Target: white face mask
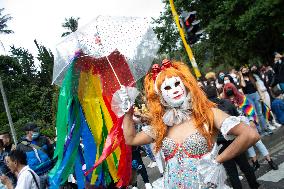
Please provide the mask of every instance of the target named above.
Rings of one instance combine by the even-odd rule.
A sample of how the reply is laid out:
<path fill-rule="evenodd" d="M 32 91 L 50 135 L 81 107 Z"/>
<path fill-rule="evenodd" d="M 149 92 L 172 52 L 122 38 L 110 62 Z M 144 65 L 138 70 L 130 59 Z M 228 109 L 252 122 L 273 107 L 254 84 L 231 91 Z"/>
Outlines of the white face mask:
<path fill-rule="evenodd" d="M 230 83 L 230 80 L 224 80 L 224 84 Z"/>
<path fill-rule="evenodd" d="M 169 106 L 174 107 L 178 107 L 182 105 L 187 98 L 187 92 L 183 83 L 180 78 L 181 77 L 172 77 L 170 78 L 166 78 L 162 84 L 161 87 L 162 96 L 164 100 Z"/>

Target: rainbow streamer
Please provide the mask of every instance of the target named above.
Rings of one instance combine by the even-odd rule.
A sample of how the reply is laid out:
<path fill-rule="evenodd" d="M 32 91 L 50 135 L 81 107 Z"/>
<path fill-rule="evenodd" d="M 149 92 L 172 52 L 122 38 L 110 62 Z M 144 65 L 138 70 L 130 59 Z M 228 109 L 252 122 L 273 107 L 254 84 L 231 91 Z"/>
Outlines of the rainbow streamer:
<path fill-rule="evenodd" d="M 111 110 L 110 105 L 111 94 L 117 90 L 111 85 L 111 90 L 107 90 L 101 85 L 102 81 L 108 79 L 105 73 L 107 69 L 106 65 L 102 67 L 92 64 L 93 59 L 89 57 L 83 56 L 81 51 L 77 51 L 74 56 L 63 80 L 59 96 L 57 118 L 56 122 L 57 136 L 56 150 L 53 157 L 58 159 L 55 166 L 49 174 L 51 189 L 56 189 L 66 182 L 70 174 L 74 174 L 78 180 L 79 188 L 84 188 L 85 185 L 90 185 L 101 188 L 107 188 L 110 183 L 117 183 L 118 187 L 127 186 L 130 180 L 131 172 L 131 148 L 125 144 L 122 128 L 122 122 L 123 118 L 117 118 Z M 126 64 L 124 58 L 118 53 L 112 53 L 109 58 L 117 61 L 119 60 Z M 99 60 L 100 65 L 104 65 L 104 59 Z M 127 79 L 126 82 L 132 82 L 132 79 Z M 81 151 L 81 144 L 85 147 Z M 119 61 L 115 64 L 119 67 Z"/>
<path fill-rule="evenodd" d="M 242 102 L 239 106 L 239 107 L 245 115 L 249 117 L 249 118 L 253 118 L 256 123 L 257 119 L 257 118 L 253 104 L 248 100 L 246 96 L 243 96 Z"/>

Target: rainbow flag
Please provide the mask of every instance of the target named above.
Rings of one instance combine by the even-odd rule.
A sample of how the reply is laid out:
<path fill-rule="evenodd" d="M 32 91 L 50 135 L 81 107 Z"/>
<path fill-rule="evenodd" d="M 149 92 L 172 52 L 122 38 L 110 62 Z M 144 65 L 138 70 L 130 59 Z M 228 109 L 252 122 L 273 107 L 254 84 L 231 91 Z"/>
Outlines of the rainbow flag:
<path fill-rule="evenodd" d="M 245 115 L 249 117 L 253 117 L 253 118 L 256 123 L 257 118 L 253 104 L 248 100 L 246 96 L 243 96 L 243 100 L 241 104 L 240 103 L 239 107 Z"/>
<path fill-rule="evenodd" d="M 262 106 L 262 112 L 266 120 L 269 121 L 272 119 L 271 111 L 269 107 L 263 102 L 261 102 Z"/>

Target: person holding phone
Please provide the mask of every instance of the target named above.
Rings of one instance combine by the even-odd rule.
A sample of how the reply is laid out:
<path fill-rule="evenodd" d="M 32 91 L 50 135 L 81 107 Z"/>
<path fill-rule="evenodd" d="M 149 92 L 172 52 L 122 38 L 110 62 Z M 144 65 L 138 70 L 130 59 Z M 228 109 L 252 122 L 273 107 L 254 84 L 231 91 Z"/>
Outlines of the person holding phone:
<path fill-rule="evenodd" d="M 7 189 L 40 189 L 40 179 L 38 175 L 32 170 L 31 170 L 27 164 L 27 159 L 26 155 L 23 151 L 19 150 L 12 150 L 5 159 L 7 165 L 11 171 L 13 173 L 17 175 L 18 180 L 16 186 L 17 187 L 14 187 L 11 181 L 8 177 L 4 175 L 0 176 L 0 178 L 1 182 L 5 185 Z"/>

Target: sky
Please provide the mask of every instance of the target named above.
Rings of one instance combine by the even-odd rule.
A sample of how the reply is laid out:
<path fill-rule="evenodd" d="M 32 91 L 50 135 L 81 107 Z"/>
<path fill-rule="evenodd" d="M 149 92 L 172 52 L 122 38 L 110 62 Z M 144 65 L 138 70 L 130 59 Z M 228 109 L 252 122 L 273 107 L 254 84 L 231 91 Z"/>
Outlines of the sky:
<path fill-rule="evenodd" d="M 36 38 L 38 42 L 53 51 L 58 43 L 62 41 L 61 34 L 66 31 L 62 26 L 62 24 L 66 18 L 73 17 L 80 17 L 79 22 L 79 28 L 85 25 L 99 15 L 114 16 L 127 16 L 150 17 L 158 18 L 164 7 L 162 0 L 84 0 L 5 0 L 0 0 L 0 8 L 6 8 L 3 12 L 4 15 L 9 14 L 14 18 L 8 22 L 8 29 L 14 30 L 14 34 L 4 35 L 0 35 L 0 41 L 4 44 L 5 52 L 1 46 L 0 49 L 0 54 L 9 54 L 9 46 L 13 45 L 27 49 L 36 57 L 37 51 L 34 42 Z"/>

